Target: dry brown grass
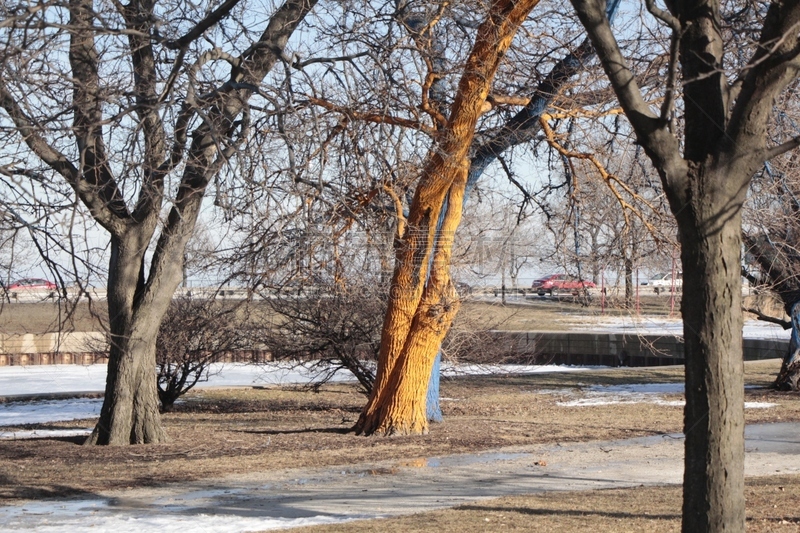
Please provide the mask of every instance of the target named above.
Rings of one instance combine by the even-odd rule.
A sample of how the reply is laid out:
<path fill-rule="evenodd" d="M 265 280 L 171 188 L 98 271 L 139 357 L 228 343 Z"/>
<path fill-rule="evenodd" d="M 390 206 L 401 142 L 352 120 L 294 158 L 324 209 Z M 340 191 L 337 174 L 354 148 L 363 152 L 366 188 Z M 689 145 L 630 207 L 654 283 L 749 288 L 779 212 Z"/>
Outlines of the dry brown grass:
<path fill-rule="evenodd" d="M 265 388 L 213 389 L 190 394 L 185 402 L 163 418 L 171 442 L 156 446 L 116 447 L 87 447 L 78 445 L 79 439 L 49 439 L 0 441 L 0 504 L 23 498 L 76 495 L 117 488 L 151 486 L 175 482 L 300 467 L 305 468 L 437 456 L 518 445 L 616 439 L 681 431 L 682 408 L 647 404 L 615 405 L 577 408 L 558 405 L 561 400 L 581 397 L 589 384 L 658 383 L 682 380 L 682 369 L 661 367 L 645 369 L 616 369 L 559 374 L 492 376 L 464 376 L 442 382 L 443 407 L 446 423 L 434 426 L 426 436 L 381 438 L 360 437 L 348 432 L 365 400 L 352 385 L 326 385 L 319 394 L 292 388 Z M 800 421 L 800 395 L 773 392 L 763 389 L 748 389 L 747 400 L 776 402 L 777 408 L 747 410 L 747 422 Z M 768 385 L 777 370 L 779 361 L 747 363 L 747 384 Z M 91 421 L 37 425 L 36 428 L 89 427 Z"/>
<path fill-rule="evenodd" d="M 106 302 L 93 302 L 91 305 L 84 301 L 76 305 L 71 305 L 64 302 L 8 303 L 0 304 L 0 333 L 15 334 L 39 334 L 60 331 L 100 331 L 104 329 L 103 324 L 107 322 L 107 313 Z"/>
<path fill-rule="evenodd" d="M 511 298 L 506 305 L 501 305 L 500 297 L 483 300 L 465 300 L 456 319 L 456 328 L 460 325 L 472 329 L 499 329 L 515 331 L 565 331 L 574 327 L 576 316 L 599 316 L 601 312 L 599 300 L 595 298 L 588 307 L 568 296 L 558 300 L 529 296 L 523 300 Z M 102 329 L 101 323 L 105 321 L 107 313 L 104 301 L 93 302 L 91 306 L 83 301 L 74 306 L 56 302 L 0 304 L 0 333 L 43 333 L 56 331 L 60 328 L 73 331 L 98 331 Z M 641 294 L 639 309 L 641 313 L 654 316 L 664 316 L 670 313 L 669 297 Z M 764 312 L 782 318 L 783 307 L 767 294 L 745 298 L 745 307 L 760 308 Z M 633 310 L 608 306 L 603 313 L 609 316 L 633 314 Z M 255 301 L 253 310 L 259 313 L 262 307 Z"/>
<path fill-rule="evenodd" d="M 558 405 L 561 400 L 580 398 L 588 385 L 682 382 L 683 370 L 677 366 L 639 369 L 611 369 L 577 373 L 516 376 L 463 376 L 442 382 L 444 424 L 433 426 L 429 435 L 415 437 L 365 438 L 348 433 L 366 399 L 351 385 L 327 385 L 318 393 L 281 387 L 207 390 L 193 393 L 163 420 L 172 441 L 164 445 L 114 448 L 79 446 L 80 439 L 49 439 L 0 441 L 0 505 L 31 498 L 80 496 L 112 489 L 152 486 L 232 475 L 361 463 L 395 461 L 519 445 L 616 439 L 681 431 L 682 408 L 647 404 L 614 405 L 577 408 Z M 487 531 L 677 531 L 680 527 L 680 489 L 676 487 L 640 487 L 635 489 L 543 494 L 491 500 L 451 509 L 385 520 L 348 523 L 344 525 L 309 528 L 309 532 L 358 531 L 436 531 L 444 532 Z M 800 475 L 748 480 L 748 531 L 799 532 L 800 526 L 796 505 L 800 491 Z M 537 305 L 501 307 L 466 303 L 462 319 L 505 329 L 560 330 L 559 312 L 596 314 L 598 309 L 581 309 L 573 303 L 544 301 Z M 747 422 L 800 421 L 800 395 L 767 391 L 779 367 L 779 360 L 746 363 L 746 383 L 763 388 L 747 389 L 747 400 L 777 403 L 778 408 L 747 410 Z M 52 330 L 55 307 L 50 303 L 5 306 L 0 314 L 0 331 L 35 332 Z M 85 307 L 76 314 L 73 329 L 89 329 L 96 320 Z M 90 427 L 91 420 L 30 426 L 24 428 Z"/>

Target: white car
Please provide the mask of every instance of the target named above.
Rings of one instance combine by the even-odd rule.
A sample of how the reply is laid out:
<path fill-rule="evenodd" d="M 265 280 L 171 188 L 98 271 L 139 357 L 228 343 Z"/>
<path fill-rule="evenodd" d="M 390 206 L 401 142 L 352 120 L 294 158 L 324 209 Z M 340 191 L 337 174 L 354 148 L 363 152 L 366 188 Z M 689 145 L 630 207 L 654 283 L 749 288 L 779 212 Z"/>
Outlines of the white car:
<path fill-rule="evenodd" d="M 682 272 L 677 272 L 673 274 L 673 273 L 658 274 L 650 278 L 646 285 L 652 287 L 653 287 L 655 293 L 657 294 L 662 291 L 676 290 L 677 291 L 682 289 Z"/>

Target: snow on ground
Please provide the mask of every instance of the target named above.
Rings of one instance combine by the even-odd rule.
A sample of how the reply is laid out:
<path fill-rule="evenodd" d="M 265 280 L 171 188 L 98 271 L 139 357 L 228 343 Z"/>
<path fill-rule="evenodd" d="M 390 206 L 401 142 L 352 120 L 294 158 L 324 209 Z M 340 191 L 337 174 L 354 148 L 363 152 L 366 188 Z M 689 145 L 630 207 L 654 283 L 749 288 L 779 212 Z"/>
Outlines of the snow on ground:
<path fill-rule="evenodd" d="M 29 439 L 52 438 L 63 438 L 83 436 L 89 436 L 94 428 L 71 428 L 69 429 L 49 429 L 0 431 L 0 440 L 18 440 Z"/>
<path fill-rule="evenodd" d="M 107 364 L 95 365 L 40 365 L 0 367 L 0 395 L 5 396 L 36 394 L 84 392 L 103 392 L 105 387 Z M 218 364 L 210 365 L 209 379 L 197 387 L 217 387 L 246 386 L 306 383 L 313 379 L 317 373 L 309 366 L 304 367 L 287 363 L 272 363 L 260 365 L 232 364 Z M 334 381 L 352 380 L 352 374 L 342 371 L 335 376 Z"/>
<path fill-rule="evenodd" d="M 107 369 L 107 365 L 99 364 L 95 365 L 41 365 L 7 366 L 0 367 L 0 395 L 9 396 L 32 394 L 88 392 L 100 392 L 104 391 Z"/>
<path fill-rule="evenodd" d="M 59 520 L 47 525 L 46 517 L 34 530 L 38 533 L 71 533 L 96 527 L 103 531 L 112 531 L 116 533 L 138 533 L 147 532 L 170 533 L 221 533 L 275 530 L 316 525 L 338 524 L 360 519 L 379 518 L 378 514 L 339 516 L 321 515 L 298 517 L 280 517 L 244 516 L 236 514 L 191 514 L 188 518 L 179 511 L 170 513 L 170 509 L 147 515 L 139 513 L 134 517 L 128 512 L 114 512 L 112 504 L 108 499 L 82 500 L 63 500 L 56 502 L 28 502 L 22 507 L 10 507 L 0 508 L 0 516 L 9 531 L 24 531 L 28 526 L 23 522 L 29 515 L 59 515 Z"/>
<path fill-rule="evenodd" d="M 683 324 L 680 318 L 668 318 L 630 315 L 627 316 L 568 317 L 563 322 L 574 325 L 575 329 L 584 332 L 617 333 L 623 333 L 639 335 L 664 335 L 683 336 Z M 743 329 L 743 337 L 749 339 L 779 339 L 788 340 L 791 334 L 791 330 L 785 330 L 779 325 L 757 320 L 746 320 Z"/>
<path fill-rule="evenodd" d="M 75 365 L 0 367 L 0 390 L 10 395 L 55 392 L 100 392 L 104 384 L 106 367 L 102 365 L 81 366 Z M 99 398 L 66 398 L 68 399 L 22 401 L 0 403 L 0 428 L 4 427 L 89 419 L 98 417 L 103 400 Z M 305 384 L 317 374 L 312 368 L 282 363 L 271 363 L 263 365 L 232 364 L 216 365 L 208 381 L 196 388 Z M 582 397 L 558 403 L 568 407 L 586 407 L 602 405 L 646 403 L 668 406 L 684 406 L 684 400 L 665 398 L 670 395 L 684 394 L 683 383 L 657 383 L 610 386 L 589 386 L 582 390 Z M 549 365 L 444 365 L 443 374 L 450 375 L 478 374 L 574 372 L 587 370 L 591 367 L 580 367 Z M 92 430 L 87 427 L 66 429 L 0 430 L 0 440 L 11 439 L 78 436 L 87 434 Z M 746 402 L 745 408 L 768 408 L 777 405 L 763 402 Z M 340 371 L 334 379 L 338 381 L 354 380 L 350 372 Z M 574 394 L 569 391 L 560 391 L 561 394 Z"/>
<path fill-rule="evenodd" d="M 500 374 L 529 374 L 559 372 L 578 372 L 588 370 L 594 368 L 605 368 L 603 367 L 577 366 L 557 365 L 515 365 L 469 364 L 451 365 L 446 363 L 442 363 L 442 375 L 450 377 L 460 375 L 477 375 Z"/>
<path fill-rule="evenodd" d="M 0 396 L 10 396 L 57 393 L 102 393 L 105 386 L 107 366 L 103 364 L 93 365 L 40 365 L 0 367 Z M 208 381 L 199 383 L 196 388 L 303 384 L 308 383 L 324 372 L 309 365 L 276 362 L 257 365 L 237 363 L 211 364 Z M 590 367 L 543 365 L 445 365 L 442 370 L 445 375 L 507 373 L 536 373 L 578 371 L 584 370 Z M 341 370 L 334 377 L 333 381 L 351 381 L 355 378 L 349 371 Z"/>
<path fill-rule="evenodd" d="M 653 384 L 631 384 L 611 386 L 591 386 L 584 389 L 585 397 L 563 402 L 557 402 L 559 406 L 574 407 L 581 407 L 624 404 L 648 403 L 666 406 L 675 406 L 682 407 L 686 404 L 684 399 L 665 399 L 665 395 L 684 394 L 684 383 L 655 383 Z M 765 402 L 745 402 L 745 409 L 776 407 L 777 404 Z"/>
<path fill-rule="evenodd" d="M 101 393 L 105 384 L 107 365 L 37 365 L 0 367 L 0 394 L 11 396 L 34 394 L 61 393 Z M 212 365 L 209 381 L 198 384 L 197 388 L 305 384 L 313 380 L 320 372 L 311 365 L 304 366 L 286 363 L 272 363 L 257 365 L 231 363 Z M 97 418 L 103 401 L 99 398 L 65 398 L 67 399 L 19 401 L 0 403 L 0 428 L 28 424 L 38 424 Z M 450 375 L 503 373 L 526 373 L 575 372 L 590 368 L 550 365 L 444 365 L 443 374 Z M 11 439 L 74 436 L 88 434 L 90 428 L 75 428 L 31 431 L 0 431 L 0 440 Z M 353 381 L 353 376 L 347 371 L 339 371 L 334 378 L 335 381 Z"/>
<path fill-rule="evenodd" d="M 0 426 L 17 426 L 25 424 L 32 424 L 67 421 L 90 418 L 99 416 L 102 399 L 96 398 L 72 398 L 68 399 L 13 402 L 0 404 Z"/>

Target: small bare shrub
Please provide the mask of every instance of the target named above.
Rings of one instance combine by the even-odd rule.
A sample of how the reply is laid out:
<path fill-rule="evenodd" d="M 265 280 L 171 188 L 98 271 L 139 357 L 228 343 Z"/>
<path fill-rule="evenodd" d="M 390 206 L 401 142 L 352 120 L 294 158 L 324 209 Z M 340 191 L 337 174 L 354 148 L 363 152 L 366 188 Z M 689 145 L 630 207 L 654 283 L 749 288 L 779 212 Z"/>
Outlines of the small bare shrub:
<path fill-rule="evenodd" d="M 196 299 L 183 297 L 174 299 L 159 329 L 156 346 L 158 392 L 162 413 L 171 410 L 176 400 L 200 382 L 208 381 L 213 363 L 220 362 L 229 353 L 247 348 L 247 336 L 242 331 L 246 309 L 245 303 L 218 302 L 212 298 Z"/>
<path fill-rule="evenodd" d="M 361 386 L 362 391 L 368 394 L 372 389 L 375 376 L 375 368 L 380 345 L 381 329 L 386 307 L 387 289 L 378 282 L 365 281 L 344 286 L 344 284 L 317 282 L 312 287 L 290 292 L 281 291 L 267 299 L 275 314 L 273 325 L 262 330 L 261 342 L 275 360 L 306 362 L 313 361 L 312 371 L 317 373 L 312 386 L 316 388 L 329 381 L 340 369 L 347 369 L 355 376 Z"/>

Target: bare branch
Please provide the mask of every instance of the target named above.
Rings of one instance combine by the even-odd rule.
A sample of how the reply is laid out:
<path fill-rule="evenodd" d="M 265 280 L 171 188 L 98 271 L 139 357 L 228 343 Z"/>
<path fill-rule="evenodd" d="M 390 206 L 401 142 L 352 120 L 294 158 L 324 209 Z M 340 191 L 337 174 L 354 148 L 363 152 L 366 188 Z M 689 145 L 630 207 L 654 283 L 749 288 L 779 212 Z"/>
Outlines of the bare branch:
<path fill-rule="evenodd" d="M 800 68 L 800 46 L 797 29 L 800 25 L 800 0 L 792 0 L 785 2 L 773 2 L 769 8 L 757 49 L 750 60 L 744 77 L 741 81 L 737 99 L 727 128 L 728 136 L 731 140 L 730 149 L 734 155 L 753 155 L 753 148 L 763 147 L 767 136 L 767 123 L 775 100 L 782 90 L 795 79 Z M 794 147 L 785 144 L 762 153 L 768 158 Z M 754 165 L 758 167 L 764 161 L 755 161 Z"/>
<path fill-rule="evenodd" d="M 318 63 L 328 63 L 350 61 L 362 57 L 369 56 L 370 52 L 363 52 L 359 53 L 341 56 L 314 58 L 302 61 L 296 59 L 291 62 L 291 66 L 296 69 L 301 70 L 307 66 Z"/>
<path fill-rule="evenodd" d="M 163 122 L 158 112 L 158 102 L 156 63 L 148 32 L 153 12 L 153 5 L 147 3 L 143 6 L 137 2 L 132 2 L 121 11 L 131 32 L 128 36 L 134 73 L 133 77 L 135 89 L 136 111 L 144 138 L 143 179 L 138 201 L 134 211 L 136 217 L 151 216 L 159 211 L 163 198 L 165 173 L 159 169 L 166 157 L 167 147 L 166 133 Z M 147 8 L 150 12 L 142 12 Z"/>
<path fill-rule="evenodd" d="M 671 28 L 674 34 L 680 34 L 682 31 L 682 27 L 680 21 L 667 11 L 658 8 L 655 4 L 655 0 L 646 0 L 645 2 L 648 10 L 651 14 Z"/>
<path fill-rule="evenodd" d="M 743 307 L 743 311 L 753 314 L 758 318 L 756 319 L 763 321 L 779 325 L 785 330 L 791 329 L 792 325 L 791 321 L 779 318 L 764 314 L 760 309 L 748 307 Z"/>
<path fill-rule="evenodd" d="M 580 159 L 590 162 L 595 168 L 602 179 L 614 196 L 622 209 L 626 225 L 629 225 L 628 213 L 633 213 L 645 226 L 654 237 L 659 233 L 649 220 L 647 220 L 643 213 L 626 200 L 620 192 L 618 187 L 631 197 L 645 205 L 652 211 L 656 211 L 655 207 L 648 201 L 636 192 L 626 183 L 616 176 L 608 172 L 605 167 L 594 154 L 583 153 L 569 150 L 556 140 L 555 133 L 548 123 L 550 116 L 545 114 L 540 119 L 544 133 L 548 143 L 567 160 Z"/>
<path fill-rule="evenodd" d="M 389 195 L 393 202 L 395 210 L 396 226 L 397 227 L 396 236 L 399 240 L 402 238 L 405 232 L 406 223 L 406 219 L 403 213 L 403 204 L 400 197 L 389 184 L 383 184 L 383 190 Z"/>
<path fill-rule="evenodd" d="M 350 120 L 355 120 L 383 124 L 400 126 L 410 128 L 432 135 L 436 133 L 434 129 L 416 120 L 397 117 L 379 112 L 360 112 L 341 106 L 320 98 L 309 96 L 308 103 L 342 114 Z"/>
<path fill-rule="evenodd" d="M 670 124 L 670 129 L 674 131 L 674 127 L 672 118 L 674 110 L 677 93 L 677 86 L 678 64 L 680 41 L 680 32 L 673 31 L 670 40 L 670 50 L 668 70 L 665 92 L 666 96 L 662 104 L 660 116 L 662 120 Z"/>
<path fill-rule="evenodd" d="M 767 161 L 773 158 L 800 147 L 800 135 L 788 141 L 776 146 L 767 149 L 764 153 L 763 158 Z"/>
<path fill-rule="evenodd" d="M 183 50 L 191 43 L 202 35 L 208 29 L 226 17 L 230 12 L 241 0 L 226 0 L 226 1 L 209 14 L 209 15 L 183 36 L 176 40 L 168 39 L 159 39 L 167 48 L 175 50 Z"/>
<path fill-rule="evenodd" d="M 669 189 L 680 190 L 678 182 L 686 179 L 687 163 L 682 159 L 678 140 L 668 131 L 668 125 L 659 117 L 653 114 L 643 96 L 634 75 L 629 68 L 612 31 L 601 2 L 594 0 L 572 0 L 573 5 L 593 44 L 618 99 L 640 142 L 667 183 L 676 186 Z"/>

